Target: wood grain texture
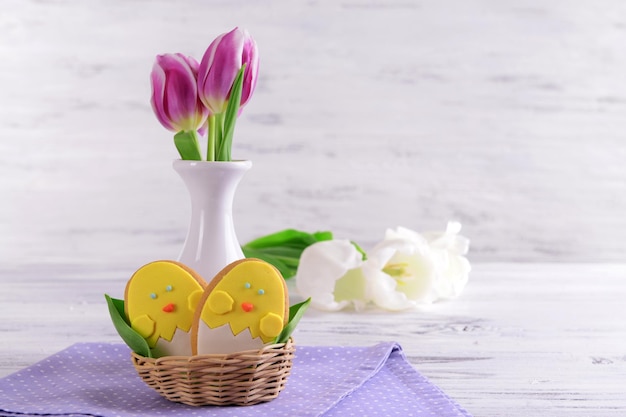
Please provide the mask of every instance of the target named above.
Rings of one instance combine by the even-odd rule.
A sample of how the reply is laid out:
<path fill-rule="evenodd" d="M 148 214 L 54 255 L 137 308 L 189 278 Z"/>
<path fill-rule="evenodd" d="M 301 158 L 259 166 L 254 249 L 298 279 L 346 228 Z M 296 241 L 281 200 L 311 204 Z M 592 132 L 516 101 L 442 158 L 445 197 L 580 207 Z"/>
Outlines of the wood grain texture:
<path fill-rule="evenodd" d="M 597 7 L 583 2 L 510 1 L 502 2 L 447 0 L 439 2 L 359 0 L 325 2 L 239 1 L 190 1 L 184 7 L 166 0 L 106 2 L 7 0 L 0 15 L 0 90 L 0 265 L 13 268 L 36 264 L 55 269 L 70 268 L 77 263 L 131 267 L 158 258 L 176 258 L 185 236 L 189 212 L 186 190 L 170 166 L 176 155 L 171 133 L 159 126 L 150 109 L 148 76 L 155 54 L 178 51 L 200 57 L 214 36 L 237 25 L 247 28 L 257 40 L 262 60 L 257 92 L 244 111 L 236 130 L 234 157 L 253 160 L 254 166 L 241 184 L 235 204 L 236 227 L 241 242 L 284 228 L 329 229 L 368 248 L 381 238 L 386 228 L 400 225 L 420 231 L 443 228 L 448 219 L 459 219 L 472 242 L 472 256 L 475 261 L 624 261 L 626 252 L 620 232 L 626 230 L 626 117 L 626 55 L 626 2 L 607 0 Z"/>
<path fill-rule="evenodd" d="M 156 53 L 181 52 L 200 57 L 214 36 L 237 25 L 248 28 L 259 44 L 262 62 L 258 88 L 236 127 L 233 156 L 253 160 L 253 168 L 240 184 L 235 203 L 235 220 L 240 242 L 290 226 L 307 230 L 332 229 L 338 237 L 354 239 L 367 249 L 382 237 L 386 228 L 400 225 L 420 231 L 443 228 L 448 219 L 459 219 L 472 243 L 469 260 L 477 266 L 461 299 L 402 314 L 308 313 L 296 335 L 299 344 L 371 344 L 381 340 L 398 340 L 415 366 L 477 416 L 622 416 L 626 414 L 625 246 L 621 234 L 626 228 L 626 83 L 622 82 L 626 71 L 626 2 L 608 0 L 592 5 L 582 2 L 444 0 L 438 2 L 359 0 L 325 2 L 239 1 L 188 1 L 185 7 L 167 0 L 109 2 L 5 0 L 0 15 L 0 282 L 0 375 L 5 375 L 79 341 L 120 341 L 108 319 L 102 293 L 120 296 L 125 281 L 139 266 L 156 259 L 176 259 L 186 233 L 189 205 L 184 187 L 170 166 L 176 155 L 171 134 L 158 125 L 150 110 L 148 75 Z"/>
<path fill-rule="evenodd" d="M 500 263 L 476 265 L 467 288 L 458 300 L 426 306 L 418 311 L 391 313 L 379 311 L 326 313 L 309 309 L 294 336 L 299 345 L 369 345 L 382 341 L 396 341 L 401 344 L 409 360 L 415 367 L 476 416 L 512 416 L 547 415 L 556 417 L 621 416 L 626 415 L 626 320 L 626 306 L 623 301 L 626 291 L 626 264 L 529 264 Z M 0 295 L 0 376 L 13 372 L 74 343 L 90 341 L 120 342 L 110 321 L 102 293 L 121 296 L 126 277 L 96 270 L 49 279 L 37 275 L 24 277 L 4 287 Z"/>

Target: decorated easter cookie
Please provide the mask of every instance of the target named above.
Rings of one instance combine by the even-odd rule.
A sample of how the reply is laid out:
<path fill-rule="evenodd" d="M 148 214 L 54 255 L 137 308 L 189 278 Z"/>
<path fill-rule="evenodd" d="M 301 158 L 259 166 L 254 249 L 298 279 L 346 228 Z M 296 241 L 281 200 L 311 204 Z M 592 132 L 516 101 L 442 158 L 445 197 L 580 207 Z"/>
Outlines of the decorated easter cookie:
<path fill-rule="evenodd" d="M 180 355 L 192 355 L 190 331 L 195 310 L 206 286 L 206 282 L 191 269 L 177 262 L 171 261 L 156 261 L 142 267 L 129 279 L 125 292 L 125 313 L 133 329 L 146 339 L 154 357 Z"/>
<path fill-rule="evenodd" d="M 209 283 L 202 296 L 193 320 L 192 335 L 192 346 L 193 354 L 229 353 L 259 348 L 275 340 L 287 323 L 288 317 L 288 294 L 285 282 L 279 271 L 273 266 L 261 260 L 250 258 L 234 262 L 226 267 Z"/>

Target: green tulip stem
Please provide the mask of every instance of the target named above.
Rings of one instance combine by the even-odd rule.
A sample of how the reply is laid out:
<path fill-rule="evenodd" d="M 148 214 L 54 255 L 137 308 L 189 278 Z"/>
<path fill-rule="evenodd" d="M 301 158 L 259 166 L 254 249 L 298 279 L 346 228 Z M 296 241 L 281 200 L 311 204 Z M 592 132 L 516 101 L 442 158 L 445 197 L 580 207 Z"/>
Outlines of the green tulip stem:
<path fill-rule="evenodd" d="M 216 137 L 216 122 L 217 124 L 216 115 L 211 114 L 208 119 L 208 134 L 207 157 L 207 161 L 215 161 Z"/>

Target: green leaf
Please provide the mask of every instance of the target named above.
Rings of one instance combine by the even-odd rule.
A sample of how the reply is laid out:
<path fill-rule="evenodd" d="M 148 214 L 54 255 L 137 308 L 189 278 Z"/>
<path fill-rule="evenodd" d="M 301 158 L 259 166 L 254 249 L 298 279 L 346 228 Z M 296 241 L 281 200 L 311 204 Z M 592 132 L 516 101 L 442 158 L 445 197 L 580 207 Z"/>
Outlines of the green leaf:
<path fill-rule="evenodd" d="M 139 333 L 132 329 L 125 315 L 124 308 L 124 300 L 115 299 L 106 294 L 104 295 L 107 302 L 109 312 L 114 326 L 120 336 L 129 347 L 136 353 L 145 357 L 152 357 L 151 351 L 147 342 Z"/>
<path fill-rule="evenodd" d="M 322 232 L 317 232 L 312 234 L 294 229 L 286 229 L 256 239 L 251 241 L 246 244 L 247 247 L 256 248 L 264 248 L 278 246 L 283 246 L 298 247 L 303 249 L 310 245 L 319 241 L 332 239 L 332 232 L 328 231 Z"/>
<path fill-rule="evenodd" d="M 231 161 L 232 138 L 233 140 L 234 130 L 239 111 L 243 85 L 243 77 L 246 66 L 245 63 L 238 72 L 232 85 L 229 99 L 224 118 L 223 127 L 223 134 L 220 145 L 217 152 L 217 160 L 224 161 Z"/>
<path fill-rule="evenodd" d="M 299 247 L 293 246 L 286 245 L 282 246 L 270 246 L 263 248 L 255 248 L 265 253 L 279 258 L 283 258 L 287 259 L 292 258 L 298 259 L 300 257 L 303 247 L 297 246 Z"/>
<path fill-rule="evenodd" d="M 329 231 L 319 231 L 314 233 L 313 232 L 313 236 L 317 241 L 321 241 L 332 240 L 333 238 L 333 233 Z"/>
<path fill-rule="evenodd" d="M 224 123 L 225 115 L 222 113 L 215 115 L 216 129 L 215 136 L 216 134 L 216 142 L 215 155 L 218 156 L 220 151 L 224 145 L 223 141 L 224 129 Z M 231 159 L 219 159 L 219 156 L 216 160 L 220 161 L 221 160 L 228 161 Z"/>
<path fill-rule="evenodd" d="M 363 261 L 367 260 L 367 255 L 365 251 L 355 242 L 354 241 L 350 241 L 350 242 L 356 249 L 361 255 Z"/>
<path fill-rule="evenodd" d="M 246 258 L 257 258 L 269 263 L 275 267 L 279 270 L 284 279 L 288 279 L 294 276 L 297 269 L 297 264 L 295 267 L 280 259 L 274 256 L 266 254 L 262 251 L 257 250 L 249 248 L 242 247 L 242 249 Z"/>
<path fill-rule="evenodd" d="M 306 311 L 311 301 L 311 298 L 308 299 L 300 303 L 294 305 L 290 307 L 289 312 L 289 320 L 287 324 L 281 332 L 276 338 L 275 343 L 286 343 L 298 324 L 305 311 Z"/>
<path fill-rule="evenodd" d="M 247 243 L 242 248 L 245 256 L 249 258 L 259 258 L 275 266 L 281 273 L 285 279 L 289 279 L 296 274 L 302 252 L 309 246 L 319 241 L 332 239 L 332 232 L 328 231 L 312 233 L 313 234 L 293 229 L 286 229 L 281 231 L 264 236 Z"/>
<path fill-rule="evenodd" d="M 196 131 L 179 131 L 174 137 L 174 142 L 177 149 L 180 155 L 182 160 L 201 160 L 201 156 Z"/>

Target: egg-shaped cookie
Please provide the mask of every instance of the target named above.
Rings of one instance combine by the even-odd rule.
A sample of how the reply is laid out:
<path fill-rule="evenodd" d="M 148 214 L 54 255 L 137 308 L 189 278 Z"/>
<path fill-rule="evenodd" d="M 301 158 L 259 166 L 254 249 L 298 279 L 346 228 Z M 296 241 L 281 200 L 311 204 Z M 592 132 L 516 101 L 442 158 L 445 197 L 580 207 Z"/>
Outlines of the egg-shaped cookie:
<path fill-rule="evenodd" d="M 288 290 L 281 274 L 273 265 L 258 259 L 250 258 L 234 262 L 223 269 L 207 286 L 200 301 L 193 321 L 192 334 L 192 349 L 194 354 L 223 354 L 259 348 L 274 341 L 288 321 Z"/>
<path fill-rule="evenodd" d="M 153 357 L 170 356 L 188 356 L 192 354 L 191 339 L 190 332 L 195 311 L 199 301 L 207 284 L 202 278 L 191 269 L 180 263 L 173 261 L 156 261 L 143 266 L 137 270 L 128 282 L 125 291 L 125 312 L 132 328 L 145 338 L 151 350 Z"/>

